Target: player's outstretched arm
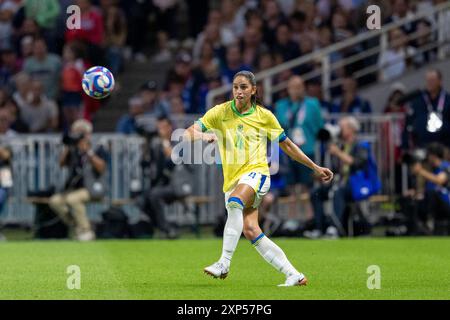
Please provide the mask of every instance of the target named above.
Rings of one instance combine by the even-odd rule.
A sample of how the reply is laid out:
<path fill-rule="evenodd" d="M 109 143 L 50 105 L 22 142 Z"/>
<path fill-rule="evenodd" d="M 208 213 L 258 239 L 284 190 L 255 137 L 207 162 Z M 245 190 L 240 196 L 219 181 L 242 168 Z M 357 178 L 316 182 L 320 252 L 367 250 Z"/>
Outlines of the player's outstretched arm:
<path fill-rule="evenodd" d="M 279 144 L 284 153 L 294 160 L 308 167 L 313 170 L 316 175 L 320 177 L 323 182 L 330 182 L 333 178 L 333 173 L 330 169 L 319 166 L 313 162 L 310 158 L 305 155 L 301 149 L 288 138 L 287 138 Z"/>
<path fill-rule="evenodd" d="M 207 141 L 205 142 L 211 143 L 217 141 L 217 138 L 215 134 L 211 133 L 203 133 L 199 124 L 195 123 L 187 129 L 186 129 L 184 134 L 183 136 L 183 140 L 191 141 L 200 140 Z"/>

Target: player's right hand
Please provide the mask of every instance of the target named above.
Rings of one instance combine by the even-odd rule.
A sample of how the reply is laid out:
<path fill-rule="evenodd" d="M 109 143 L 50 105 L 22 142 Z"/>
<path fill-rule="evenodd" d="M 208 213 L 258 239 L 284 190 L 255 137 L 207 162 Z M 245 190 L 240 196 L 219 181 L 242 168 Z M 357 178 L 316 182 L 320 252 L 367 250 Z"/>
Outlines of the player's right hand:
<path fill-rule="evenodd" d="M 218 140 L 216 135 L 212 133 L 203 133 L 202 138 L 202 140 L 209 143 L 213 143 L 217 141 Z"/>
<path fill-rule="evenodd" d="M 315 170 L 316 175 L 325 183 L 329 183 L 333 178 L 334 174 L 333 173 L 330 169 L 323 167 L 318 166 Z"/>

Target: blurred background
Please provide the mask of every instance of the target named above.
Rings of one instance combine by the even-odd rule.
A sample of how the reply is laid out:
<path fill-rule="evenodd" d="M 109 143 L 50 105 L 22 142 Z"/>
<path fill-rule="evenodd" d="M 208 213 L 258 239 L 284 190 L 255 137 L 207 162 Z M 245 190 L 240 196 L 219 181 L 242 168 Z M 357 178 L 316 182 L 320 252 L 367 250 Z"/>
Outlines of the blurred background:
<path fill-rule="evenodd" d="M 169 138 L 175 129 L 188 127 L 211 107 L 229 99 L 233 75 L 240 70 L 250 70 L 257 75 L 259 97 L 276 116 L 288 134 L 306 154 L 322 165 L 330 166 L 337 174 L 336 183 L 325 188 L 316 181 L 310 171 L 295 165 L 282 154 L 271 162 L 272 188 L 260 207 L 261 223 L 266 233 L 275 236 L 309 237 L 448 235 L 450 216 L 448 148 L 450 144 L 450 2 L 435 0 L 222 0 L 75 0 L 0 0 L 0 230 L 3 239 L 66 238 L 75 234 L 78 240 L 92 240 L 82 229 L 94 232 L 97 238 L 164 238 L 221 236 L 226 215 L 223 199 L 221 164 L 194 162 L 203 156 L 186 150 L 183 156 L 192 159 L 192 165 L 175 165 L 169 156 L 177 143 Z M 69 191 L 67 183 L 83 165 L 67 163 L 61 167 L 59 159 L 65 148 L 79 150 L 80 139 L 88 139 L 96 158 L 101 158 L 105 165 L 102 175 L 106 189 L 100 198 L 66 199 L 66 206 L 74 221 L 65 221 L 51 197 Z M 115 75 L 116 88 L 109 98 L 100 101 L 89 98 L 82 92 L 81 79 L 84 71 L 95 65 L 106 66 Z M 379 5 L 381 30 L 367 30 L 368 5 Z M 80 29 L 68 29 L 65 22 L 72 17 L 67 8 L 75 3 L 81 10 Z M 92 124 L 93 132 L 85 126 L 84 137 L 76 136 L 72 126 L 82 119 Z M 88 178 L 81 173 L 83 182 L 74 189 L 90 188 Z M 88 226 L 79 214 L 88 215 Z M 279 153 L 274 145 L 269 156 Z"/>

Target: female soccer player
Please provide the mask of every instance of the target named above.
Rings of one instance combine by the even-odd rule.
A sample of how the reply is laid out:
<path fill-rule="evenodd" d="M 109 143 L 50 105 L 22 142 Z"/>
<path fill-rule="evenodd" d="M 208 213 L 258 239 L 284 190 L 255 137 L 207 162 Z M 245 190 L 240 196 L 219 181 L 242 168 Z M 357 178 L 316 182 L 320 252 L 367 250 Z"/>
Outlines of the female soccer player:
<path fill-rule="evenodd" d="M 325 182 L 330 182 L 334 175 L 329 169 L 318 166 L 303 153 L 285 134 L 279 123 L 273 114 L 259 103 L 256 98 L 256 81 L 253 73 L 246 71 L 240 71 L 233 77 L 233 100 L 217 105 L 211 109 L 193 125 L 186 130 L 185 140 L 195 140 L 200 139 L 209 143 L 218 141 L 224 176 L 224 183 L 223 188 L 228 216 L 223 235 L 223 250 L 219 261 L 205 268 L 204 272 L 216 278 L 225 278 L 228 274 L 232 257 L 242 232 L 267 262 L 286 275 L 286 282 L 280 286 L 306 285 L 308 279 L 293 267 L 282 250 L 263 233 L 258 224 L 258 207 L 264 195 L 268 192 L 270 185 L 270 177 L 266 151 L 268 138 L 273 142 L 278 141 L 282 150 L 293 159 L 310 168 Z M 207 133 L 208 130 L 214 130 L 215 133 Z"/>

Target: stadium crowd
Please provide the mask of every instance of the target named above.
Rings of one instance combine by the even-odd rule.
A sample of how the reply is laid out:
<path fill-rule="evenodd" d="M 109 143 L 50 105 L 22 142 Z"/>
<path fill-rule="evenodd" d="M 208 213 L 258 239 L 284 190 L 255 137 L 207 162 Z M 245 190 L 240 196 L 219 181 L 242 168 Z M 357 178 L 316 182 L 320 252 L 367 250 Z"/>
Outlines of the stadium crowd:
<path fill-rule="evenodd" d="M 186 114 L 203 114 L 210 106 L 206 106 L 206 95 L 210 90 L 231 82 L 234 74 L 241 70 L 258 72 L 342 41 L 366 30 L 366 7 L 371 4 L 380 5 L 383 23 L 388 23 L 429 10 L 431 6 L 446 2 L 441 0 L 358 0 L 325 0 L 307 1 L 285 0 L 225 0 L 221 1 L 141 0 L 124 1 L 116 0 L 2 0 L 0 4 L 0 118 L 2 134 L 66 132 L 76 120 L 83 118 L 91 121 L 101 102 L 89 98 L 82 92 L 81 79 L 84 71 L 92 65 L 105 65 L 116 75 L 124 71 L 126 59 L 155 64 L 164 62 L 173 63 L 163 82 L 147 81 L 129 100 L 127 113 L 118 121 L 117 132 L 128 134 L 138 133 L 136 118 L 146 114 L 158 118 Z M 311 158 L 314 150 L 318 133 L 324 124 L 323 113 L 373 113 L 371 103 L 358 94 L 359 87 L 381 80 L 386 81 L 395 79 L 411 67 L 419 67 L 435 60 L 438 56 L 435 49 L 417 53 L 417 48 L 436 40 L 436 34 L 430 30 L 437 24 L 434 16 L 430 17 L 393 30 L 389 35 L 389 47 L 383 55 L 369 58 L 337 70 L 331 76 L 333 80 L 340 79 L 341 84 L 331 89 L 331 98 L 327 101 L 322 95 L 321 81 L 317 78 L 304 82 L 301 76 L 321 68 L 318 63 L 307 64 L 282 73 L 274 80 L 274 84 L 289 80 L 288 88 L 273 97 L 274 104 L 267 107 L 273 111 L 284 128 Z M 426 129 L 426 118 L 409 115 L 398 130 L 405 133 L 402 141 L 396 141 L 396 162 L 400 164 L 402 151 L 414 147 L 425 147 L 432 142 L 449 143 L 443 137 L 448 136 L 450 98 L 445 92 L 444 105 L 444 126 L 440 134 L 430 135 Z M 289 171 L 280 177 L 281 188 L 286 185 L 289 193 L 311 193 L 313 179 L 309 171 L 287 163 Z M 442 74 L 431 70 L 426 77 L 426 88 L 430 98 L 416 99 L 414 109 L 438 107 L 442 86 Z M 406 113 L 409 106 L 402 102 L 407 90 L 400 84 L 395 84 L 384 111 Z M 67 6 L 77 4 L 81 10 L 81 28 L 72 30 L 66 27 Z M 369 49 L 375 44 L 368 42 L 334 53 L 330 58 L 333 63 L 352 55 Z M 356 81 L 352 75 L 367 63 L 378 64 L 378 71 Z M 304 209 L 311 220 L 316 209 L 308 204 Z M 357 132 L 358 126 L 350 119 L 346 125 Z M 337 157 L 341 151 L 329 149 Z M 410 138 L 411 132 L 415 134 L 413 143 Z M 411 35 L 420 35 L 410 41 Z M 188 16 L 180 18 L 185 11 Z M 152 40 L 157 46 L 150 46 Z"/>

